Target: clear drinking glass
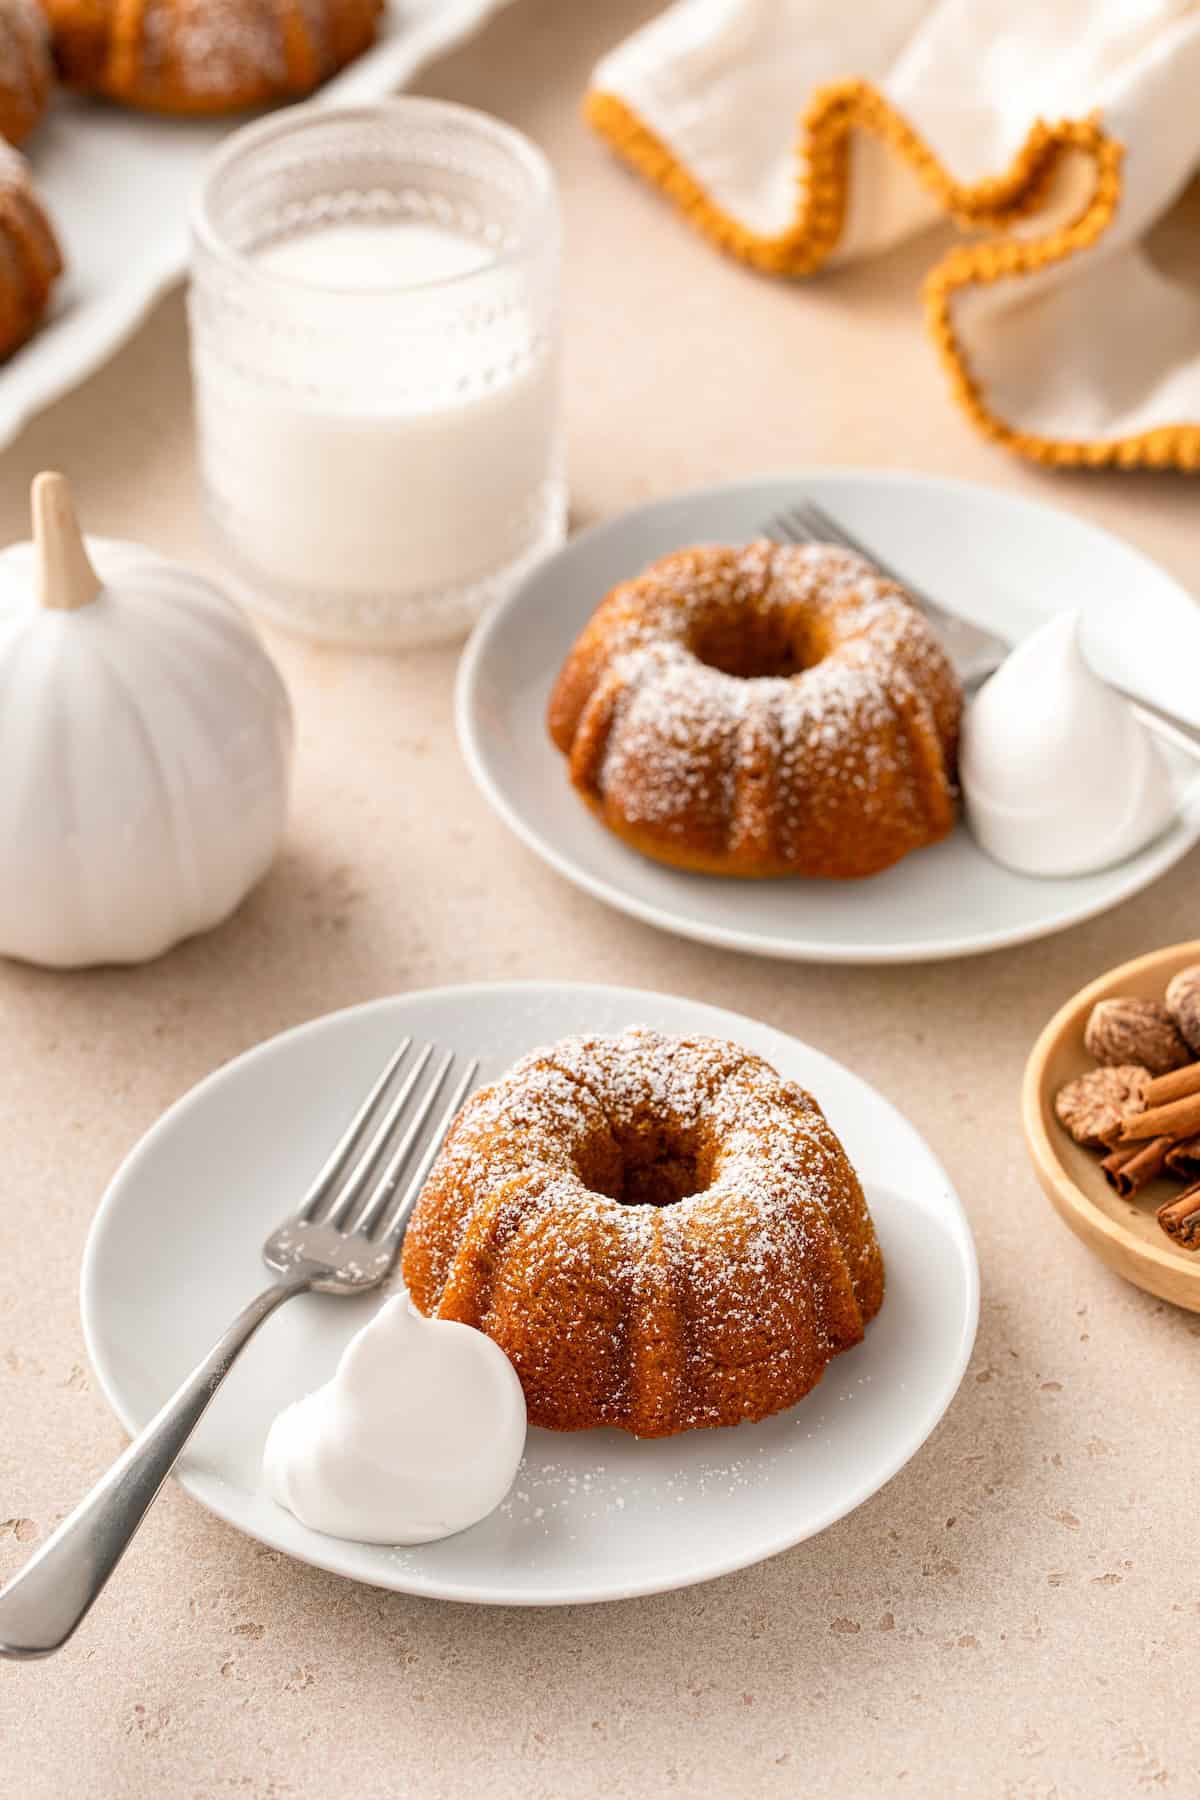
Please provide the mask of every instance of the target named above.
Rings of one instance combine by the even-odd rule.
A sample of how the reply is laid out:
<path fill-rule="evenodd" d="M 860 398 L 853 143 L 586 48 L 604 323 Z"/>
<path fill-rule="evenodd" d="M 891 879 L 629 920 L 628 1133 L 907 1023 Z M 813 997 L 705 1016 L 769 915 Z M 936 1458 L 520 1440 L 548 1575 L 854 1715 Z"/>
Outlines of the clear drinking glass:
<path fill-rule="evenodd" d="M 235 133 L 212 166 L 194 213 L 190 314 L 200 462 L 206 501 L 222 550 L 249 604 L 276 621 L 321 639 L 396 648 L 454 638 L 564 535 L 566 506 L 559 393 L 559 226 L 554 180 L 546 159 L 522 134 L 471 108 L 403 96 L 372 108 L 296 108 Z"/>

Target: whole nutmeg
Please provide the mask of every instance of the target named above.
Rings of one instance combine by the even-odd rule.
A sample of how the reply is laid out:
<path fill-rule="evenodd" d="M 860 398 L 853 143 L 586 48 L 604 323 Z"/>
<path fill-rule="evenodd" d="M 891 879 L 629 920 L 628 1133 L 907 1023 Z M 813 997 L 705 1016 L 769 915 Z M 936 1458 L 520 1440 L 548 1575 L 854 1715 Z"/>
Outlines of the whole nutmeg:
<path fill-rule="evenodd" d="M 1131 1066 L 1094 1068 L 1058 1090 L 1054 1103 L 1057 1118 L 1077 1144 L 1094 1149 L 1109 1148 L 1109 1138 L 1115 1139 L 1124 1119 L 1145 1109 L 1146 1094 L 1151 1078 L 1146 1068 Z"/>
<path fill-rule="evenodd" d="M 1166 1007 L 1174 1022 L 1194 1054 L 1200 1057 L 1200 965 L 1191 965 L 1175 975 L 1167 988 Z"/>
<path fill-rule="evenodd" d="M 1163 1075 L 1192 1061 L 1192 1051 L 1168 1009 L 1158 1002 L 1133 998 L 1115 998 L 1099 1002 L 1093 1009 L 1084 1031 L 1085 1048 L 1104 1066 L 1136 1064 L 1150 1071 L 1151 1075 Z"/>

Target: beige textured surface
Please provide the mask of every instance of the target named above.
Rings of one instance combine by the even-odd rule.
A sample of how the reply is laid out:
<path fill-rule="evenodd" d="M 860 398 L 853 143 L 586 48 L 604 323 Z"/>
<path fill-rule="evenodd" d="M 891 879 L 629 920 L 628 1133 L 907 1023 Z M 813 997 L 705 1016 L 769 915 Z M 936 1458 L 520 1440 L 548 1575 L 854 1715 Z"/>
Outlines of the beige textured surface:
<path fill-rule="evenodd" d="M 848 1060 L 906 1110 L 948 1163 L 972 1215 L 985 1295 L 977 1353 L 955 1406 L 918 1459 L 860 1512 L 799 1550 L 706 1588 L 636 1603 L 539 1615 L 444 1606 L 355 1588 L 256 1548 L 170 1488 L 92 1620 L 56 1662 L 0 1669 L 0 1792 L 14 1800 L 180 1796 L 543 1796 L 964 1794 L 1067 1800 L 1200 1791 L 1200 1728 L 1189 1689 L 1200 1611 L 1188 1508 L 1200 1471 L 1194 1420 L 1198 1321 L 1123 1286 L 1066 1233 L 1039 1196 L 1020 1143 L 1016 1098 L 1024 1055 L 1051 1008 L 1088 977 L 1142 949 L 1195 935 L 1198 858 L 1108 918 L 1039 945 L 966 964 L 878 971 L 784 968 L 677 942 L 601 909 L 515 847 L 473 792 L 452 742 L 449 653 L 392 660 L 311 651 L 274 639 L 300 713 L 296 814 L 285 854 L 264 887 L 227 928 L 149 968 L 66 977 L 0 965 L 0 1574 L 14 1568 L 120 1446 L 120 1435 L 86 1372 L 75 1299 L 79 1255 L 92 1209 L 118 1159 L 165 1105 L 217 1063 L 280 1028 L 329 1008 L 428 982 L 528 975 L 613 979 L 692 994 L 754 1013 Z M 583 520 L 688 483 L 810 460 L 930 467 L 1049 497 L 1125 532 L 1184 578 L 1197 579 L 1196 488 L 1179 479 L 1051 479 L 1014 465 L 971 436 L 944 395 L 918 328 L 915 288 L 928 248 L 792 291 L 723 265 L 605 156 L 576 123 L 575 100 L 592 57 L 646 7 L 523 0 L 477 44 L 430 74 L 426 87 L 509 115 L 550 148 L 566 186 L 573 498 Z M 0 537 L 20 535 L 26 479 L 45 464 L 67 465 L 92 528 L 198 552 L 182 312 L 174 298 L 109 369 L 38 422 L 0 464 Z"/>

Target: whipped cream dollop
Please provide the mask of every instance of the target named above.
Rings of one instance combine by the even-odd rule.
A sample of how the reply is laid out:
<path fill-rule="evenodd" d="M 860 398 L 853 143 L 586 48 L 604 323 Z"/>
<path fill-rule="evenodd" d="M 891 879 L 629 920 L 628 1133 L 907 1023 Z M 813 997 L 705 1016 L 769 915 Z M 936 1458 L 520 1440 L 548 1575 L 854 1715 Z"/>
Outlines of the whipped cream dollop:
<path fill-rule="evenodd" d="M 1064 612 L 1024 640 L 982 688 L 964 718 L 960 773 L 968 824 L 983 849 L 997 861 L 1023 873 L 1045 877 L 1077 876 L 1111 866 L 1136 853 L 1164 830 L 1177 809 L 1170 773 L 1159 744 L 1123 699 L 1088 667 L 1079 642 L 1081 615 Z"/>
<path fill-rule="evenodd" d="M 394 1545 L 424 1543 L 461 1531 L 483 1519 L 504 1499 L 518 1468 L 526 1437 L 526 1406 L 520 1382 L 505 1353 L 484 1334 L 465 1324 L 423 1317 L 405 1294 L 390 1299 L 346 1347 L 333 1377 L 324 1386 L 285 1409 L 274 1421 L 265 1444 L 263 1467 L 267 1491 L 309 1527 L 340 1538 Z"/>

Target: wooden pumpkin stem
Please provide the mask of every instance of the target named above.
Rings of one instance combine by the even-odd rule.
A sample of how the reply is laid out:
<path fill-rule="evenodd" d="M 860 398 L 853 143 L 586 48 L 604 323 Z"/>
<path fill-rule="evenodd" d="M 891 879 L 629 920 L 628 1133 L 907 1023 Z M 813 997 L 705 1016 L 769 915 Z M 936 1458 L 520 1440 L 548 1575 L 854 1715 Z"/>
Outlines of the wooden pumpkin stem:
<path fill-rule="evenodd" d="M 77 520 L 68 482 L 61 473 L 47 472 L 37 475 L 32 488 L 33 533 L 36 551 L 38 600 L 43 607 L 54 610 L 75 610 L 94 601 L 102 590 L 102 584 L 90 561 Z"/>

